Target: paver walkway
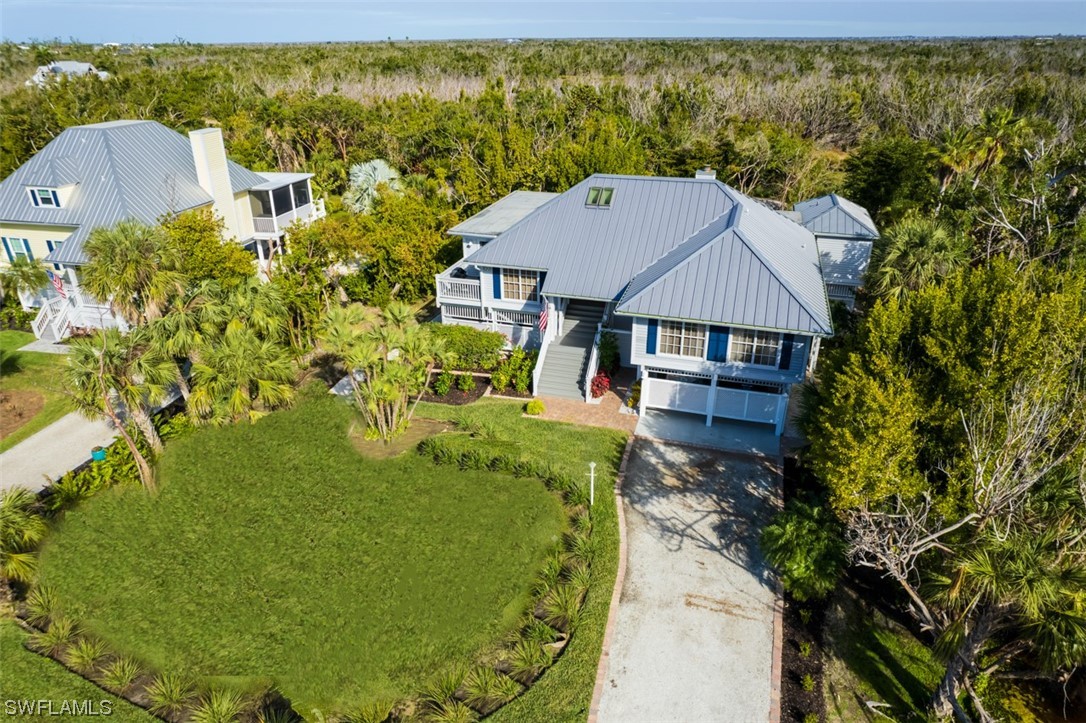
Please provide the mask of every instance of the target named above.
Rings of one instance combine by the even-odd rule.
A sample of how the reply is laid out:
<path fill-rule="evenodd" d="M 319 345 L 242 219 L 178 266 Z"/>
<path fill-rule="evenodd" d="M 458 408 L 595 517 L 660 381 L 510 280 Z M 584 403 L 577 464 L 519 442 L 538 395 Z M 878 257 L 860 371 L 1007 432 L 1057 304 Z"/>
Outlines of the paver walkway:
<path fill-rule="evenodd" d="M 117 434 L 108 422 L 96 420 L 90 421 L 73 411 L 0 455 L 0 490 L 18 486 L 26 487 L 36 491 L 42 489 L 48 481 L 56 479 L 90 459 L 91 451 L 95 446 L 107 446 Z"/>
<path fill-rule="evenodd" d="M 639 439 L 634 444 L 622 490 L 627 529 L 627 567 L 610 648 L 610 657 L 597 719 L 603 723 L 658 723 L 675 722 L 765 723 L 771 716 L 776 586 L 758 548 L 759 531 L 771 513 L 782 478 L 776 459 L 760 459 Z"/>

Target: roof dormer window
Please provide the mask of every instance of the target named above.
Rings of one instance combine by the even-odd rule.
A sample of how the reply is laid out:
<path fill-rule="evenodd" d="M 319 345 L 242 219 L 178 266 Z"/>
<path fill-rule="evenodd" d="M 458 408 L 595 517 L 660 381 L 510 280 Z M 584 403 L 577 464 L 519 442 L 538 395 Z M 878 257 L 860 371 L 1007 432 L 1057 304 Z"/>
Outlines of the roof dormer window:
<path fill-rule="evenodd" d="M 28 189 L 33 205 L 37 207 L 44 207 L 61 208 L 59 196 L 56 190 L 47 188 L 31 188 Z"/>
<path fill-rule="evenodd" d="M 609 187 L 591 187 L 589 190 L 586 205 L 590 207 L 610 207 L 615 188 Z"/>

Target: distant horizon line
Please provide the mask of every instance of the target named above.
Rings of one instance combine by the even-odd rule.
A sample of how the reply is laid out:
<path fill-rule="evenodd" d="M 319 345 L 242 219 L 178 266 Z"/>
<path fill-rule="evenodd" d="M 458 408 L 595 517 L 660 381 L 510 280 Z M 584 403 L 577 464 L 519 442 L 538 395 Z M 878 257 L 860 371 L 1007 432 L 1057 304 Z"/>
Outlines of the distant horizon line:
<path fill-rule="evenodd" d="M 917 41 L 962 40 L 1071 40 L 1086 38 L 1086 34 L 1058 34 L 1039 35 L 994 35 L 988 34 L 968 35 L 896 35 L 812 36 L 587 36 L 565 37 L 523 36 L 499 36 L 451 38 L 392 38 L 343 40 L 235 41 L 198 41 L 175 37 L 171 40 L 107 41 L 89 41 L 71 37 L 67 40 L 38 38 L 19 40 L 4 38 L 0 42 L 33 47 L 37 45 L 116 45 L 121 47 L 137 45 L 176 46 L 180 47 L 200 45 L 207 46 L 313 45 L 399 43 L 514 42 L 659 41 L 680 42 L 733 41 L 774 41 L 805 42 L 838 41 Z"/>

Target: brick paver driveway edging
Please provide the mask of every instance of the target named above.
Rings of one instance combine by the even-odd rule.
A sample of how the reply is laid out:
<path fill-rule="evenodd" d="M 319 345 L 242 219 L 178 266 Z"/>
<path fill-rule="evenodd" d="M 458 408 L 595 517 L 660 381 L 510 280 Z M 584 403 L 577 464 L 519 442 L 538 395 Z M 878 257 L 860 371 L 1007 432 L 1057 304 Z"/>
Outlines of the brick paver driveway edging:
<path fill-rule="evenodd" d="M 627 568 L 610 648 L 607 673 L 598 707 L 598 720 L 607 723 L 661 723 L 668 721 L 766 722 L 773 717 L 777 602 L 777 583 L 762 557 L 757 543 L 761 528 L 772 513 L 780 483 L 780 465 L 774 461 L 636 439 L 621 489 L 626 518 Z"/>

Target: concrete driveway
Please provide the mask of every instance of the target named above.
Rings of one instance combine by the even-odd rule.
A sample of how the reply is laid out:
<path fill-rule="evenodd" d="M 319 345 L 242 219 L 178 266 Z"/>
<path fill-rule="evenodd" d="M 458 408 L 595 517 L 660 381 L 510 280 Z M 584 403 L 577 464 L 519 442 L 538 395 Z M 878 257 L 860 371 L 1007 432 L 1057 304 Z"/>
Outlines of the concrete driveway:
<path fill-rule="evenodd" d="M 781 477 L 776 460 L 755 458 L 640 439 L 634 445 L 622 490 L 627 530 L 627 567 L 610 648 L 609 662 L 597 719 L 606 723 L 648 723 L 706 721 L 766 723 L 771 713 L 776 586 L 758 549 L 759 530 L 771 514 Z"/>
<path fill-rule="evenodd" d="M 116 436 L 116 432 L 110 423 L 102 420 L 89 420 L 73 411 L 24 440 L 0 455 L 0 489 L 22 486 L 38 492 L 51 481 L 59 478 L 66 472 L 77 467 L 90 459 L 92 449 L 96 446 L 109 446 Z"/>

